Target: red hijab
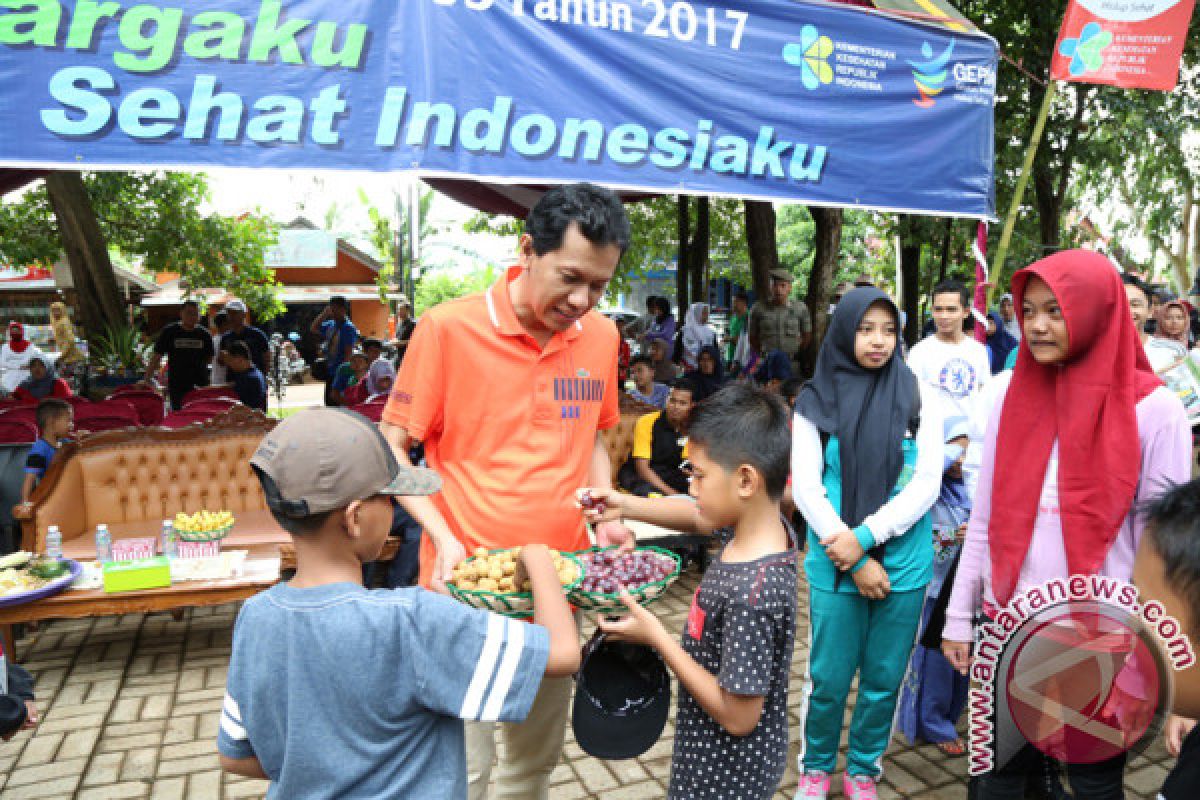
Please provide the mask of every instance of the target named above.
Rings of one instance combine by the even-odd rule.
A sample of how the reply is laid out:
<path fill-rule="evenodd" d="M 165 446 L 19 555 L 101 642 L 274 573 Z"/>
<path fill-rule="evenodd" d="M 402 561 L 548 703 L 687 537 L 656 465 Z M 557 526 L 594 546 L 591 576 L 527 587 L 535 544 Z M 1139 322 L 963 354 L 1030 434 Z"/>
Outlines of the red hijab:
<path fill-rule="evenodd" d="M 10 321 L 8 329 L 9 334 L 8 343 L 11 350 L 16 353 L 22 353 L 29 347 L 30 342 L 24 338 L 24 329 L 20 322 Z"/>
<path fill-rule="evenodd" d="M 1056 438 L 1059 446 L 1058 479 L 1061 524 L 1070 574 L 1094 574 L 1102 564 L 1134 500 L 1142 460 L 1135 406 L 1161 383 L 1150 366 L 1133 323 L 1120 277 L 1108 258 L 1090 251 L 1074 250 L 1056 253 L 1014 274 L 1012 285 L 1017 313 L 1021 314 L 1028 279 L 1035 275 L 1045 281 L 1059 302 L 1068 332 L 1068 356 L 1062 365 L 1039 365 L 1028 348 L 1028 336 L 1023 337 L 1013 377 L 1002 409 L 996 442 L 989 535 L 993 595 L 1002 606 L 1011 599 L 1031 541 L 1047 464 Z"/>

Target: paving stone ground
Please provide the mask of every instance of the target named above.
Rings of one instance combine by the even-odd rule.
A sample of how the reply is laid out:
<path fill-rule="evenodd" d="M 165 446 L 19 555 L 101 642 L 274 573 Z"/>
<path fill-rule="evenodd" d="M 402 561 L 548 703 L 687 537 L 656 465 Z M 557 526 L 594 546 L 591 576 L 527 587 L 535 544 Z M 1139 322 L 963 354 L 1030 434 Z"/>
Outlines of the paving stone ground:
<path fill-rule="evenodd" d="M 42 721 L 36 730 L 22 733 L 0 747 L 0 798 L 15 800 L 76 797 L 82 800 L 261 798 L 266 783 L 223 775 L 218 768 L 215 741 L 237 605 L 190 610 L 177 622 L 168 613 L 46 623 L 18 643 L 20 659 L 35 675 Z M 671 755 L 673 724 L 670 720 L 663 738 L 641 758 L 625 762 L 604 762 L 586 756 L 569 737 L 562 760 L 552 775 L 552 799 L 589 798 L 641 800 L 664 796 Z M 951 800 L 965 797 L 965 760 L 946 757 L 932 746 L 910 747 L 897 737 L 886 760 L 881 797 L 914 800 Z M 1133 761 L 1127 773 L 1128 798 L 1154 798 L 1171 762 L 1158 743 Z M 801 620 L 790 686 L 792 749 L 790 761 L 795 761 L 800 691 L 807 664 L 807 602 L 801 593 Z M 672 631 L 680 631 L 698 576 L 687 574 L 653 607 Z M 795 794 L 795 767 L 789 769 L 777 798 L 789 800 Z"/>

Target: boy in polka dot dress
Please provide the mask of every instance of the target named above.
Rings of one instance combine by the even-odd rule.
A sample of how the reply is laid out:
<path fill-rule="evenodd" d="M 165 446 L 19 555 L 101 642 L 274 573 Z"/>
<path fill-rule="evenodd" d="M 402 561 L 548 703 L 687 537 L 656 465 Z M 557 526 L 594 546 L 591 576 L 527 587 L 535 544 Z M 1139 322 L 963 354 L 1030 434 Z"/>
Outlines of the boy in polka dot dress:
<path fill-rule="evenodd" d="M 714 534 L 725 544 L 693 597 L 681 643 L 676 641 L 653 614 L 623 595 L 630 614 L 619 621 L 601 620 L 600 628 L 614 637 L 656 648 L 679 681 L 678 711 L 668 798 L 696 800 L 755 800 L 772 797 L 784 774 L 788 749 L 787 692 L 795 629 L 798 560 L 793 535 L 778 508 L 789 471 L 788 413 L 776 396 L 739 384 L 722 389 L 698 409 L 690 431 L 691 497 L 643 498 L 590 488 L 593 499 L 603 501 L 603 511 L 585 511 L 591 521 L 634 518 L 679 530 Z"/>

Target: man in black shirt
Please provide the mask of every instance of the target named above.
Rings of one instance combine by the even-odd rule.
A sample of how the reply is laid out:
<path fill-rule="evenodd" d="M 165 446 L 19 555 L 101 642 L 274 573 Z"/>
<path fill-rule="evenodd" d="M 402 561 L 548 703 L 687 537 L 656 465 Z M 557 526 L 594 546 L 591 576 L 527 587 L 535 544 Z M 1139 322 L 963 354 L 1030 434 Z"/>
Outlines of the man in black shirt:
<path fill-rule="evenodd" d="M 198 305 L 194 300 L 188 300 L 182 305 L 180 321 L 169 324 L 160 333 L 154 345 L 154 351 L 146 370 L 147 382 L 158 372 L 164 355 L 167 360 L 168 374 L 167 379 L 168 391 L 172 408 L 177 410 L 182 407 L 183 396 L 194 388 L 208 385 L 210 379 L 209 368 L 214 355 L 214 348 L 211 334 L 203 327 L 198 325 L 200 315 Z"/>
<path fill-rule="evenodd" d="M 269 365 L 270 347 L 268 338 L 262 330 L 246 323 L 247 307 L 243 301 L 235 299 L 228 302 L 224 309 L 228 317 L 230 329 L 221 336 L 221 349 L 223 354 L 229 351 L 229 346 L 236 341 L 244 342 L 250 351 L 252 364 L 265 375 L 269 373 Z M 222 363 L 228 363 L 223 355 Z"/>
<path fill-rule="evenodd" d="M 618 481 L 623 488 L 640 496 L 656 493 L 664 495 L 688 494 L 688 479 L 681 467 L 686 458 L 686 446 L 689 423 L 695 404 L 696 386 L 687 378 L 679 378 L 673 383 L 663 411 L 646 414 L 636 423 L 633 449 L 630 457 L 618 474 Z"/>
<path fill-rule="evenodd" d="M 398 367 L 402 361 L 415 328 L 415 320 L 411 317 L 412 310 L 407 299 L 403 297 L 397 302 L 396 316 L 395 340 L 391 343 L 396 347 L 397 353 L 396 363 Z"/>

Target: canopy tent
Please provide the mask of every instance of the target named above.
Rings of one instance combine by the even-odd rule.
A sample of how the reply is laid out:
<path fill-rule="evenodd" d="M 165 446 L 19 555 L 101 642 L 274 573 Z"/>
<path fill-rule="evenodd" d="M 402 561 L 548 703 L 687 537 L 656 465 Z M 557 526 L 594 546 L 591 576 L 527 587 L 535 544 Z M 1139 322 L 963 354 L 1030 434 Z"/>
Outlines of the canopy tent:
<path fill-rule="evenodd" d="M 587 179 L 632 194 L 678 192 L 968 217 L 992 217 L 993 104 L 997 46 L 937 0 L 876 0 L 889 14 L 849 5 L 789 0 L 747 0 L 731 10 L 707 0 L 636 3 L 599 0 L 421 0 L 394 4 L 357 0 L 216 0 L 199 10 L 119 2 L 111 20 L 80 14 L 68 0 L 42 0 L 0 10 L 0 113 L 12 135 L 0 138 L 0 165 L 20 170 L 238 167 L 410 171 L 457 196 L 466 191 L 449 182 L 470 181 L 473 204 L 525 208 L 543 185 Z"/>

